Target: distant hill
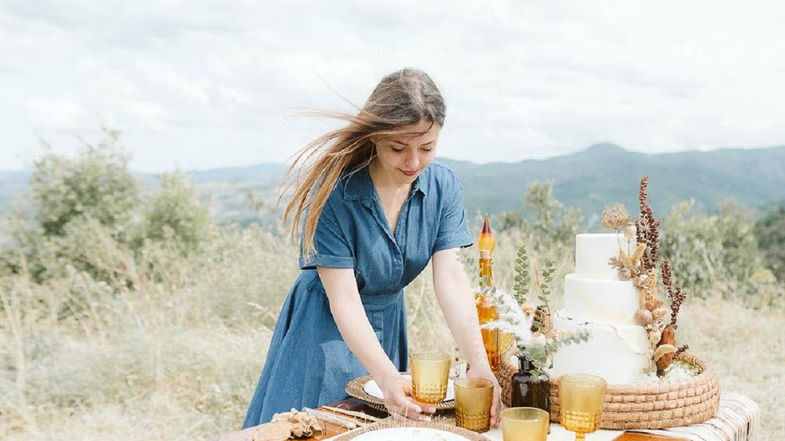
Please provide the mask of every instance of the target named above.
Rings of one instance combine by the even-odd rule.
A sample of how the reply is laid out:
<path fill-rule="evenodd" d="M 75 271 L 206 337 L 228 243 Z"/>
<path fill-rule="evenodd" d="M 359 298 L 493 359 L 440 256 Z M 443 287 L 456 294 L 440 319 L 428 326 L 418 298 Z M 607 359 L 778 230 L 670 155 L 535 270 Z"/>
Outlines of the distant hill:
<path fill-rule="evenodd" d="M 572 154 L 539 160 L 526 160 L 514 163 L 497 163 L 479 164 L 442 158 L 438 159 L 453 168 L 459 176 L 464 188 L 465 207 L 470 214 L 479 211 L 493 214 L 521 208 L 523 195 L 528 184 L 534 181 L 554 181 L 554 196 L 567 205 L 580 207 L 588 218 L 599 214 L 603 206 L 618 202 L 624 203 L 631 212 L 637 211 L 637 185 L 643 175 L 650 175 L 650 200 L 657 216 L 665 216 L 674 203 L 693 198 L 698 204 L 709 211 L 714 210 L 720 201 L 733 198 L 745 206 L 755 207 L 785 198 L 785 146 L 761 149 L 726 149 L 707 152 L 687 152 L 650 154 L 628 151 L 614 144 L 602 143 Z M 260 164 L 244 167 L 220 168 L 189 173 L 201 195 L 209 204 L 216 219 L 245 223 L 254 221 L 258 214 L 249 209 L 247 194 L 251 191 L 271 205 L 277 196 L 275 190 L 285 170 L 282 164 Z M 6 209 L 10 200 L 26 191 L 29 172 L 0 172 L 0 213 Z M 155 185 L 155 176 L 140 174 L 146 185 Z"/>
<path fill-rule="evenodd" d="M 520 208 L 526 185 L 534 181 L 554 180 L 554 196 L 568 205 L 581 207 L 586 215 L 598 214 L 603 206 L 618 202 L 623 203 L 632 211 L 637 211 L 637 185 L 643 175 L 650 175 L 649 199 L 655 212 L 664 217 L 672 205 L 683 200 L 693 199 L 706 210 L 714 210 L 720 201 L 733 198 L 745 206 L 755 207 L 785 198 L 785 147 L 758 149 L 726 149 L 707 152 L 687 152 L 652 154 L 632 152 L 610 143 L 602 143 L 573 154 L 540 160 L 527 160 L 515 163 L 493 163 L 480 165 L 462 161 L 442 160 L 459 173 L 464 190 L 466 208 L 492 213 Z"/>

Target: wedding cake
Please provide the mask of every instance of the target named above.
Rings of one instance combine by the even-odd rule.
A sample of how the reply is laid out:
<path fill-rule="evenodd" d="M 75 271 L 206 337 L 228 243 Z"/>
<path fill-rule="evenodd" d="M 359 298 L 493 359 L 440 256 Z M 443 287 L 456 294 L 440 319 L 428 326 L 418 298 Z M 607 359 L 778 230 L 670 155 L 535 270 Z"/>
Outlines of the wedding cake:
<path fill-rule="evenodd" d="M 554 355 L 551 376 L 555 377 L 567 373 L 586 373 L 601 376 L 610 384 L 622 384 L 633 383 L 645 372 L 649 372 L 653 369 L 652 348 L 647 330 L 635 320 L 636 311 L 640 309 L 639 294 L 631 280 L 620 280 L 618 270 L 609 265 L 609 260 L 619 256 L 619 251 L 635 247 L 634 237 L 629 243 L 623 234 L 577 234 L 576 239 L 575 272 L 566 276 L 564 282 L 564 307 L 553 316 L 553 328 L 558 331 L 572 331 L 580 328 L 589 330 L 591 337 L 587 342 L 561 347 Z"/>

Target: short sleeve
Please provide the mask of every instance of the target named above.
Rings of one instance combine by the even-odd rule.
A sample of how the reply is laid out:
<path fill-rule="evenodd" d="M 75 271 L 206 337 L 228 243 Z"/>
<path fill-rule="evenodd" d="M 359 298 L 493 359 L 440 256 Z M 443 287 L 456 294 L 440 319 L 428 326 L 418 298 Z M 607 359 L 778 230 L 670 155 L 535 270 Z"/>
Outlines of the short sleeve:
<path fill-rule="evenodd" d="M 460 183 L 452 172 L 447 180 L 447 188 L 441 197 L 445 198 L 440 205 L 443 207 L 439 223 L 438 231 L 432 254 L 442 250 L 460 247 L 467 247 L 472 245 L 472 241 L 469 235 L 463 203 L 462 187 Z"/>
<path fill-rule="evenodd" d="M 332 206 L 329 200 L 319 217 L 314 237 L 315 253 L 306 257 L 303 252 L 303 244 L 301 240 L 299 262 L 300 268 L 304 270 L 319 267 L 344 268 L 354 268 L 354 255 L 351 244 L 347 240 L 343 231 L 340 227 L 340 223 Z"/>

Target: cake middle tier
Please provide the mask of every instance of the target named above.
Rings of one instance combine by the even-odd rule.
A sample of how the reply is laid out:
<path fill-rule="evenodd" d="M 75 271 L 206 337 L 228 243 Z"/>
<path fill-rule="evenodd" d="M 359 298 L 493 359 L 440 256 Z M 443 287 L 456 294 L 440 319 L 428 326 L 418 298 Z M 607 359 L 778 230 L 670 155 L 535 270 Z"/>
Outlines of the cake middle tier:
<path fill-rule="evenodd" d="M 639 308 L 639 295 L 631 281 L 607 280 L 583 277 L 577 274 L 567 274 L 564 281 L 564 311 L 567 316 L 579 321 L 587 321 L 605 323 L 616 325 L 635 325 L 634 314 Z"/>
<path fill-rule="evenodd" d="M 587 330 L 590 334 L 589 341 L 560 347 L 553 357 L 553 364 L 550 374 L 554 378 L 566 373 L 585 373 L 601 376 L 610 384 L 627 384 L 634 383 L 642 379 L 644 373 L 652 369 L 651 351 L 647 334 L 643 326 L 611 325 L 606 323 L 584 322 L 566 316 L 564 311 L 558 311 L 553 318 L 553 329 L 564 331 L 573 331 L 579 329 Z"/>

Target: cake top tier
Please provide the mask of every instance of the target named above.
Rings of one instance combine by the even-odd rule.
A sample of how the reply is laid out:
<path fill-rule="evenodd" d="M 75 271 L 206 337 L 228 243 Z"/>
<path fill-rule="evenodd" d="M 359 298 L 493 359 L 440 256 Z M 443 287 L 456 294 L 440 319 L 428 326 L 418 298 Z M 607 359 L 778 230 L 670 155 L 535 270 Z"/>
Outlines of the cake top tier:
<path fill-rule="evenodd" d="M 608 264 L 611 257 L 618 257 L 620 249 L 628 250 L 628 242 L 623 234 L 577 234 L 576 239 L 575 268 L 575 273 L 584 277 L 608 280 L 618 280 L 617 271 Z M 634 240 L 629 243 L 630 248 L 635 246 Z"/>

